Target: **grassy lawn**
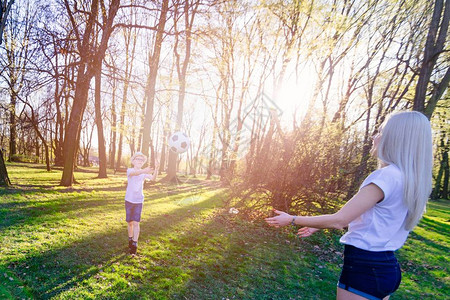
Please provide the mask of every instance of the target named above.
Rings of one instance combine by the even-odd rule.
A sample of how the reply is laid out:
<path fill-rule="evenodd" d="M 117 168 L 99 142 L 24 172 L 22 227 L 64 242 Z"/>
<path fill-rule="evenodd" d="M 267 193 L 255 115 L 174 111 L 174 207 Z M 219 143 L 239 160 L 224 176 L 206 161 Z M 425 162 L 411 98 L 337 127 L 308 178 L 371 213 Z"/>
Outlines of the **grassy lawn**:
<path fill-rule="evenodd" d="M 146 187 L 138 254 L 135 258 L 127 255 L 127 236 L 124 207 L 124 200 L 126 178 L 124 174 L 110 175 L 108 179 L 96 179 L 95 169 L 84 169 L 74 175 L 79 183 L 72 188 L 58 187 L 61 171 L 46 172 L 43 166 L 30 164 L 8 164 L 8 170 L 14 188 L 0 190 L 0 299 L 334 299 L 337 280 L 339 276 L 343 247 L 338 243 L 340 232 L 330 231 L 318 233 L 309 238 L 300 240 L 293 235 L 292 229 L 276 230 L 265 226 L 262 221 L 250 222 L 240 219 L 238 215 L 229 214 L 224 205 L 228 190 L 219 187 L 215 182 L 196 181 L 179 185 L 153 185 Z M 401 287 L 390 299 L 449 299 L 449 201 L 431 202 L 427 214 L 398 254 L 404 272 Z"/>

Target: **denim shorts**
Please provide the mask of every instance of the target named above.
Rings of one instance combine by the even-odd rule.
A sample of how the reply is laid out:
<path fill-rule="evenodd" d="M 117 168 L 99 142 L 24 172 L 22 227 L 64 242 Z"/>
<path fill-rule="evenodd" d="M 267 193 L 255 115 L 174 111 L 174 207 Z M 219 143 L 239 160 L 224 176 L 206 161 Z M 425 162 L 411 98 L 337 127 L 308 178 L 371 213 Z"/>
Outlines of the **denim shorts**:
<path fill-rule="evenodd" d="M 344 263 L 338 284 L 338 287 L 359 295 L 369 299 L 382 299 L 397 290 L 401 281 L 401 270 L 393 251 L 388 251 L 376 252 L 364 250 L 349 245 L 345 245 L 344 256 Z"/>
<path fill-rule="evenodd" d="M 125 202 L 126 218 L 126 222 L 134 221 L 139 222 L 140 222 L 142 209 L 143 205 L 142 203 L 133 203 L 126 201 Z"/>

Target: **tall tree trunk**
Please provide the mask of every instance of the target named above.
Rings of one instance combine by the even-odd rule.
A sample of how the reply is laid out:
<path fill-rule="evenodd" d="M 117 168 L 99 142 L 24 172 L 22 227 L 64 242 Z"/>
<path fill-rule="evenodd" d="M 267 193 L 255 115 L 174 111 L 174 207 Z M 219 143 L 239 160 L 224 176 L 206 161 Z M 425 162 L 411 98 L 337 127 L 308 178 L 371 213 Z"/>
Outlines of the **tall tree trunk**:
<path fill-rule="evenodd" d="M 216 121 L 214 121 L 214 125 L 213 129 L 212 138 L 209 156 L 207 170 L 207 175 L 206 180 L 210 180 L 213 174 L 214 170 L 216 150 L 215 148 L 216 146 L 216 142 L 218 131 L 218 125 Z M 217 120 L 219 118 L 217 117 L 218 111 L 219 97 L 216 97 L 215 102 L 215 106 L 213 114 L 213 120 Z"/>
<path fill-rule="evenodd" d="M 72 109 L 65 133 L 64 150 L 64 167 L 60 185 L 67 186 L 71 186 L 74 181 L 73 172 L 76 159 L 76 153 L 79 146 L 81 126 L 82 118 L 86 107 L 89 89 L 91 80 L 95 73 L 95 67 L 100 66 L 103 61 L 110 36 L 113 29 L 112 24 L 120 4 L 120 0 L 112 0 L 109 7 L 108 15 L 103 16 L 106 20 L 102 27 L 103 31 L 100 44 L 97 49 L 93 49 L 91 38 L 94 32 L 93 27 L 97 19 L 99 5 L 98 0 L 93 0 L 91 6 L 91 11 L 82 40 L 78 39 L 78 46 L 82 63 L 78 67 L 76 86 Z M 66 8 L 71 18 L 73 28 L 78 35 L 78 30 L 67 2 L 65 2 Z"/>
<path fill-rule="evenodd" d="M 424 114 L 430 119 L 437 105 L 437 103 L 441 98 L 446 89 L 448 89 L 450 81 L 450 67 L 449 67 L 446 72 L 440 83 L 436 86 L 432 93 L 432 94 L 424 110 Z"/>
<path fill-rule="evenodd" d="M 57 166 L 62 166 L 63 162 L 62 152 L 63 136 L 64 124 L 62 115 L 61 111 L 62 95 L 62 90 L 60 93 L 60 89 L 59 80 L 57 77 L 55 85 L 55 101 L 56 117 L 54 143 L 54 149 L 55 159 L 54 164 Z M 57 74 L 55 77 L 59 76 Z"/>
<path fill-rule="evenodd" d="M 3 155 L 2 149 L 0 149 L 0 186 L 10 186 L 11 184 L 10 179 L 9 179 Z"/>
<path fill-rule="evenodd" d="M 116 149 L 117 131 L 117 125 L 116 102 L 116 80 L 117 79 L 113 78 L 112 102 L 111 105 L 111 135 L 109 161 L 109 167 L 114 170 L 115 164 Z"/>
<path fill-rule="evenodd" d="M 98 178 L 107 178 L 107 168 L 106 151 L 104 134 L 103 127 L 102 117 L 101 102 L 101 65 L 96 68 L 95 81 L 95 115 L 97 130 L 98 141 L 99 163 L 99 171 Z"/>
<path fill-rule="evenodd" d="M 90 83 L 92 77 L 89 73 L 85 75 L 84 68 L 80 67 L 77 77 L 77 82 L 73 104 L 68 123 L 66 128 L 63 151 L 64 157 L 63 172 L 61 182 L 61 186 L 70 186 L 75 182 L 73 174 L 77 150 L 79 146 L 82 119 L 87 102 Z"/>
<path fill-rule="evenodd" d="M 9 156 L 8 160 L 13 162 L 15 156 L 17 152 L 16 143 L 17 134 L 16 127 L 17 126 L 16 121 L 16 96 L 13 90 L 11 96 L 10 101 L 10 105 L 9 114 L 10 112 L 9 120 L 10 122 L 9 127 L 10 131 L 9 150 Z"/>
<path fill-rule="evenodd" d="M 6 20 L 11 9 L 11 6 L 14 4 L 15 0 L 8 0 L 10 1 L 4 0 L 6 1 L 1 1 L 0 23 L 0 45 L 2 44 L 3 38 L 3 32 L 6 25 Z"/>
<path fill-rule="evenodd" d="M 167 144 L 170 132 L 170 112 L 167 112 L 166 115 L 165 119 L 165 123 L 163 131 L 162 143 L 161 154 L 159 162 L 159 172 L 161 173 L 165 171 L 166 169 L 166 160 L 167 148 Z"/>
<path fill-rule="evenodd" d="M 71 73 L 69 68 L 66 67 L 63 74 L 60 73 L 59 55 L 55 55 L 54 60 L 55 60 L 55 64 L 53 68 L 54 72 L 53 76 L 55 80 L 54 101 L 55 108 L 56 112 L 56 121 L 54 124 L 54 138 L 51 143 L 50 141 L 51 149 L 54 149 L 54 165 L 59 166 L 63 166 L 63 150 L 64 128 L 65 124 L 62 109 L 64 108 L 63 104 L 63 100 L 67 101 L 65 94 L 69 86 L 68 81 L 74 79 L 69 77 Z M 53 49 L 54 53 L 62 52 L 65 53 L 58 44 L 53 36 Z M 63 65 L 68 65 L 68 59 L 71 59 L 66 55 L 64 56 L 65 64 Z M 61 77 L 65 78 L 60 84 Z"/>
<path fill-rule="evenodd" d="M 49 148 L 45 139 L 45 138 L 40 131 L 38 126 L 37 124 L 37 120 L 34 120 L 34 116 L 33 119 L 29 121 L 31 121 L 33 125 L 33 127 L 44 148 L 45 155 L 46 169 L 47 171 L 51 171 L 50 163 Z"/>
<path fill-rule="evenodd" d="M 186 22 L 185 28 L 186 32 L 185 57 L 180 69 L 180 56 L 178 52 L 179 34 L 176 35 L 176 40 L 174 50 L 176 59 L 177 71 L 179 83 L 178 105 L 177 114 L 177 118 L 175 131 L 181 130 L 182 122 L 184 108 L 184 104 L 186 88 L 186 78 L 187 68 L 190 60 L 191 52 L 191 35 L 192 25 L 193 19 L 195 15 L 195 8 L 193 12 L 192 18 L 190 21 L 189 8 L 189 1 L 185 1 L 184 11 L 184 15 Z M 172 151 L 169 151 L 168 165 L 167 180 L 170 181 L 176 177 L 178 154 Z"/>
<path fill-rule="evenodd" d="M 220 177 L 220 181 L 224 184 L 227 184 L 227 172 L 229 165 L 229 159 L 228 154 L 230 145 L 230 141 L 231 137 L 229 130 L 230 124 L 230 116 L 229 112 L 225 114 L 224 119 L 224 127 L 225 129 L 222 136 L 221 162 L 220 167 L 219 173 Z"/>
<path fill-rule="evenodd" d="M 368 108 L 366 118 L 363 146 L 359 165 L 356 169 L 349 188 L 347 194 L 347 198 L 350 199 L 355 193 L 362 179 L 367 168 L 367 163 L 370 157 L 371 144 L 370 141 L 370 123 L 371 115 L 372 99 L 372 95 L 373 94 L 369 93 L 368 102 Z"/>
<path fill-rule="evenodd" d="M 441 194 L 443 199 L 449 199 L 449 188 L 450 176 L 449 157 L 449 152 L 450 148 L 448 144 L 446 150 L 443 155 L 443 159 L 442 163 L 444 171 L 444 177 L 443 181 L 442 194 Z"/>
<path fill-rule="evenodd" d="M 124 29 L 123 33 L 125 42 L 125 68 L 123 94 L 120 115 L 120 119 L 118 127 L 119 133 L 119 140 L 117 150 L 117 159 L 115 165 L 116 168 L 120 168 L 122 159 L 123 147 L 123 141 L 125 133 L 125 120 L 126 112 L 128 97 L 128 93 L 130 80 L 133 68 L 135 52 L 137 39 L 137 35 L 135 32 Z"/>
<path fill-rule="evenodd" d="M 122 154 L 123 144 L 123 140 L 125 132 L 125 116 L 127 104 L 128 82 L 129 81 L 125 80 L 124 86 L 122 103 L 121 108 L 119 126 L 119 139 L 117 153 L 117 160 L 115 166 L 117 169 L 121 167 Z"/>
<path fill-rule="evenodd" d="M 141 151 L 148 157 L 151 135 L 151 131 L 153 115 L 155 94 L 156 82 L 157 77 L 161 51 L 164 34 L 165 26 L 167 19 L 167 15 L 169 7 L 169 0 L 163 0 L 161 12 L 157 29 L 156 37 L 154 45 L 153 53 L 149 55 L 149 59 L 150 69 L 149 74 L 147 79 L 145 95 L 146 99 L 146 109 L 144 121 L 143 126 L 143 134 Z"/>
<path fill-rule="evenodd" d="M 450 0 L 445 0 L 445 7 L 444 4 L 444 0 L 435 0 L 432 18 L 429 28 L 424 50 L 424 56 L 420 70 L 414 98 L 413 109 L 417 111 L 424 112 L 425 110 L 425 104 L 426 96 L 432 72 L 440 54 L 441 54 L 447 39 L 447 35 L 450 17 Z M 430 118 L 434 109 L 434 108 L 429 107 L 427 113 Z M 447 84 L 450 78 L 447 78 Z M 438 98 L 433 100 L 437 102 Z"/>

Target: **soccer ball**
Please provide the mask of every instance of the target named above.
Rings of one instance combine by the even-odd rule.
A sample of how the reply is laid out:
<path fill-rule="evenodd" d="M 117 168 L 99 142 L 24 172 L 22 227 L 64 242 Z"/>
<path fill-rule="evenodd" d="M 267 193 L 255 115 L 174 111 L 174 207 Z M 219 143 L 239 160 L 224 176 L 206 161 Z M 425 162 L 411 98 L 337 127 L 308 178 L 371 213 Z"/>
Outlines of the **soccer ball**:
<path fill-rule="evenodd" d="M 176 132 L 170 136 L 169 141 L 170 150 L 175 153 L 179 154 L 187 151 L 189 147 L 190 143 L 189 137 L 184 133 L 182 132 Z"/>

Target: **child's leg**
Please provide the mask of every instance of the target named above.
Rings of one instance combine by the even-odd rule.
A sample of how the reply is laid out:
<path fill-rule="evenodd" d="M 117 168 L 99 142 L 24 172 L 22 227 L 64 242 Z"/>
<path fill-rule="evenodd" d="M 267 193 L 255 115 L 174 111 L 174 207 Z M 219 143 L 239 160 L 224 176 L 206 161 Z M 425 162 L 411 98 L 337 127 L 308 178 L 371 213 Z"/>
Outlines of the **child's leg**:
<path fill-rule="evenodd" d="M 130 202 L 126 201 L 125 202 L 126 218 L 128 233 L 128 245 L 129 249 L 131 249 L 133 240 L 133 224 L 132 220 L 133 210 L 133 206 Z"/>
<path fill-rule="evenodd" d="M 128 237 L 131 238 L 133 237 L 133 223 L 135 222 L 131 221 L 129 222 L 128 223 Z"/>
<path fill-rule="evenodd" d="M 128 246 L 131 247 L 133 240 L 133 232 L 134 230 L 133 225 L 133 221 L 129 221 L 131 222 L 128 222 Z"/>
<path fill-rule="evenodd" d="M 132 235 L 132 240 L 129 241 L 130 245 L 130 254 L 136 254 L 137 249 L 137 245 L 140 231 L 140 221 L 142 209 L 142 203 L 140 204 L 136 204 L 133 206 L 133 210 L 132 215 L 130 219 L 131 226 L 129 228 L 129 237 L 131 233 Z"/>
<path fill-rule="evenodd" d="M 140 230 L 140 223 L 136 221 L 132 221 L 132 233 L 133 241 L 136 242 L 138 241 Z M 129 235 L 130 237 L 130 232 Z"/>
<path fill-rule="evenodd" d="M 126 201 L 125 201 L 126 219 L 126 221 L 128 225 L 128 235 L 129 239 L 132 239 L 133 235 L 133 223 L 132 219 L 133 211 L 133 206 L 130 202 Z"/>
<path fill-rule="evenodd" d="M 137 246 L 140 230 L 140 225 L 138 221 L 132 221 L 133 236 L 131 241 L 129 242 L 130 244 L 130 254 L 135 255 L 137 251 Z"/>

